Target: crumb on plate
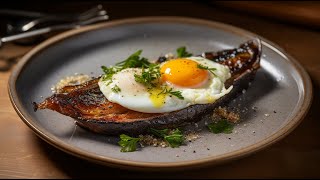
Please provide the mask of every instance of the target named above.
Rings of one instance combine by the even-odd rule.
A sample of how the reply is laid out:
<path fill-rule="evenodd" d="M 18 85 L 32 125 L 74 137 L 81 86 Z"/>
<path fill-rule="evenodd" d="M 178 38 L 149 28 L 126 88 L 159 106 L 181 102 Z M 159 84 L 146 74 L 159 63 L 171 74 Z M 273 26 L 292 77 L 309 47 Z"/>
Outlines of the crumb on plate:
<path fill-rule="evenodd" d="M 63 87 L 71 85 L 76 85 L 81 84 L 90 80 L 91 79 L 88 75 L 75 73 L 75 75 L 69 76 L 67 76 L 63 78 L 55 85 L 53 85 L 51 89 L 53 93 L 59 93 L 59 92 Z"/>

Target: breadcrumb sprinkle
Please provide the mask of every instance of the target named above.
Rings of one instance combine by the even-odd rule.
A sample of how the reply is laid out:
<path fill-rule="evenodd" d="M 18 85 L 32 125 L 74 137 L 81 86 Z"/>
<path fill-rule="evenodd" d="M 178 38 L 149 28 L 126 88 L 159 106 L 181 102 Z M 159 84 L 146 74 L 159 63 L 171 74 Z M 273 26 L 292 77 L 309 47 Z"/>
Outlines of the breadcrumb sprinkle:
<path fill-rule="evenodd" d="M 143 147 L 147 146 L 160 147 L 164 148 L 169 147 L 169 143 L 164 140 L 161 138 L 155 137 L 154 135 L 150 135 L 148 134 L 146 135 L 139 135 L 140 141 L 140 145 Z M 188 142 L 195 141 L 195 140 L 200 138 L 200 135 L 198 133 L 194 132 L 189 132 L 185 134 L 184 135 L 185 141 Z"/>
<path fill-rule="evenodd" d="M 81 84 L 90 80 L 91 79 L 88 75 L 84 74 L 81 74 L 75 73 L 75 75 L 69 76 L 67 76 L 61 79 L 57 84 L 52 86 L 51 89 L 52 93 L 59 93 L 59 92 L 63 87 L 71 85 L 76 85 Z"/>
<path fill-rule="evenodd" d="M 234 112 L 230 111 L 228 111 L 225 107 L 221 108 L 223 107 L 219 107 L 215 109 L 214 112 L 213 116 L 215 117 L 216 116 L 220 116 L 227 119 L 229 121 L 233 123 L 237 123 L 240 119 L 240 115 Z"/>

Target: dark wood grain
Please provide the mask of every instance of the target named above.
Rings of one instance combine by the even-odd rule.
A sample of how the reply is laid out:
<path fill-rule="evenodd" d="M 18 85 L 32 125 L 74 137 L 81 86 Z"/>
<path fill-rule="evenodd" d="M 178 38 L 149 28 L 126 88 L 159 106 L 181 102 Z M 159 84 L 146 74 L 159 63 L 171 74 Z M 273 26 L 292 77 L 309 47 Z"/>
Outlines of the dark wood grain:
<path fill-rule="evenodd" d="M 124 18 L 151 15 L 173 15 L 202 18 L 234 25 L 248 30 L 258 34 L 276 43 L 299 61 L 308 72 L 312 79 L 314 90 L 314 99 L 311 109 L 301 124 L 290 134 L 286 138 L 266 149 L 248 157 L 217 166 L 211 166 L 197 170 L 191 170 L 181 173 L 145 173 L 115 169 L 94 164 L 69 155 L 49 145 L 37 137 L 20 119 L 11 105 L 7 92 L 7 82 L 11 71 L 0 71 L 0 178 L 90 178 L 94 177 L 113 178 L 239 178 L 320 178 L 320 140 L 320 118 L 319 114 L 320 104 L 320 64 L 319 55 L 320 33 L 314 29 L 304 26 L 299 26 L 281 21 L 254 16 L 218 6 L 214 3 L 176 2 L 131 2 L 122 1 L 120 2 L 103 2 L 107 8 L 112 20 Z M 50 11 L 80 11 L 96 3 L 82 1 L 77 3 L 73 2 L 58 4 L 51 4 L 41 3 L 37 6 L 16 5 L 23 9 L 50 9 Z M 4 63 L 7 58 L 25 53 L 32 47 L 23 47 L 12 44 L 6 44 L 0 50 L 0 63 Z"/>
<path fill-rule="evenodd" d="M 314 1 L 254 1 L 213 1 L 214 4 L 223 7 L 227 8 L 234 11 L 238 11 L 240 13 L 244 13 L 256 16 L 266 17 L 274 20 L 278 20 L 284 22 L 289 22 L 293 24 L 306 26 L 308 27 L 320 29 L 320 2 Z"/>

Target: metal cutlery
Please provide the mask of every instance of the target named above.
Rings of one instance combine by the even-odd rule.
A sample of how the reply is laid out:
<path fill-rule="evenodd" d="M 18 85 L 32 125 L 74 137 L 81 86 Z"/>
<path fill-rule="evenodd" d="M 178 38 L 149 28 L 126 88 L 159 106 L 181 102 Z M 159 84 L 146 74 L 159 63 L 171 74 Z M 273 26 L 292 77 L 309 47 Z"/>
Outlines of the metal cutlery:
<path fill-rule="evenodd" d="M 106 15 L 102 15 L 104 16 L 99 16 L 95 17 L 82 21 L 80 21 L 72 23 L 68 23 L 57 25 L 46 27 L 29 31 L 21 33 L 14 35 L 7 36 L 0 39 L 0 45 L 1 47 L 2 43 L 19 40 L 20 39 L 36 36 L 48 33 L 49 32 L 55 31 L 58 30 L 65 30 L 74 28 L 78 28 L 78 27 L 94 23 L 101 21 L 108 20 L 110 16 Z"/>
<path fill-rule="evenodd" d="M 75 28 L 82 26 L 91 24 L 102 21 L 108 20 L 109 16 L 107 15 L 107 11 L 103 9 L 102 5 L 98 5 L 84 12 L 77 14 L 61 14 L 57 15 L 49 14 L 43 14 L 34 12 L 18 11 L 13 11 L 5 10 L 7 11 L 0 10 L 0 15 L 5 13 L 13 15 L 27 15 L 31 16 L 32 15 L 38 17 L 27 21 L 25 20 L 21 23 L 12 24 L 8 23 L 7 26 L 8 35 L 4 37 L 0 38 L 0 47 L 3 43 L 7 42 L 20 40 L 29 41 L 30 37 L 34 37 L 48 33 L 54 31 L 61 30 L 65 30 Z"/>

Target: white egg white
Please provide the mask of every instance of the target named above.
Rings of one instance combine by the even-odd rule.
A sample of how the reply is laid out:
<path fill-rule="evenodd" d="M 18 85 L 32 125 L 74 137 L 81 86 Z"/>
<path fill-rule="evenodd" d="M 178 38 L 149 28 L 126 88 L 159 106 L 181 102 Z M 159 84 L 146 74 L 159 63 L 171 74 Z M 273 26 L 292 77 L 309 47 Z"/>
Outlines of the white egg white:
<path fill-rule="evenodd" d="M 153 95 L 161 93 L 161 89 L 149 90 L 142 84 L 135 81 L 134 74 L 141 74 L 141 69 L 137 68 L 131 68 L 125 69 L 113 75 L 112 80 L 104 81 L 101 78 L 98 84 L 101 91 L 109 101 L 119 104 L 129 109 L 140 112 L 149 113 L 161 113 L 170 112 L 182 109 L 194 104 L 203 104 L 212 103 L 232 90 L 232 86 L 227 89 L 225 88 L 224 83 L 227 79 L 231 77 L 230 71 L 228 67 L 200 57 L 191 57 L 187 59 L 193 60 L 204 66 L 211 68 L 215 68 L 214 74 L 210 73 L 210 77 L 208 81 L 200 87 L 194 88 L 185 88 L 177 87 L 168 83 L 165 85 L 169 88 L 173 88 L 174 91 L 180 91 L 184 98 L 183 100 L 169 94 L 165 95 L 159 95 L 158 99 Z M 112 89 L 116 86 L 120 88 L 120 92 L 114 92 Z"/>
<path fill-rule="evenodd" d="M 101 91 L 109 101 L 119 104 L 129 109 L 140 112 L 151 113 L 158 113 L 169 112 L 177 110 L 182 109 L 188 106 L 187 101 L 182 101 L 176 98 L 172 98 L 169 96 L 165 96 L 165 104 L 160 107 L 156 107 L 150 98 L 150 93 L 146 87 L 140 83 L 135 81 L 134 74 L 141 74 L 141 69 L 135 68 L 129 68 L 121 71 L 113 75 L 112 82 L 100 80 L 98 83 Z M 115 92 L 111 89 L 116 86 L 120 87 L 120 92 Z"/>

